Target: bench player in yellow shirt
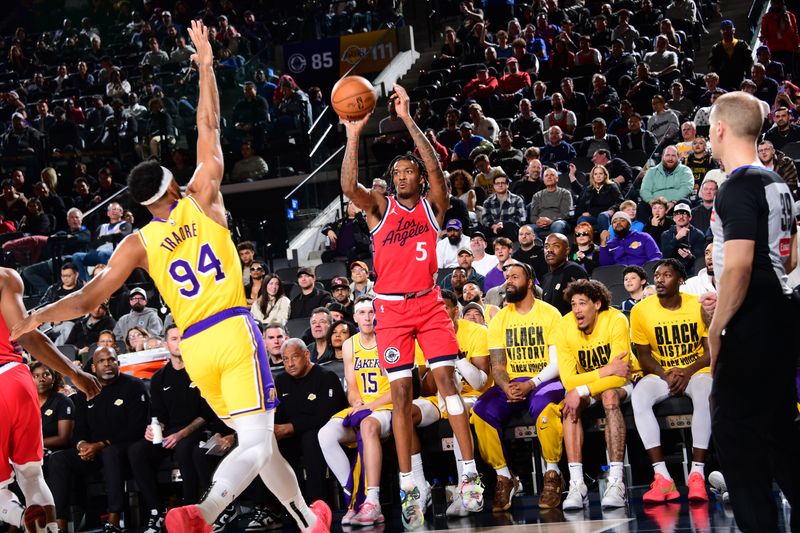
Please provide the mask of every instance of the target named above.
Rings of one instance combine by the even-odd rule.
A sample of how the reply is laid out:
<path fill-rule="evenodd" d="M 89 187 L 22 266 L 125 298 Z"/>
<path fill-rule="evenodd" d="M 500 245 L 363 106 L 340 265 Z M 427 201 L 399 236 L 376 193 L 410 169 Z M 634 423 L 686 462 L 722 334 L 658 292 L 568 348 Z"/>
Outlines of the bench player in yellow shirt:
<path fill-rule="evenodd" d="M 630 395 L 633 388 L 628 378 L 631 370 L 629 353 L 630 343 L 628 321 L 622 312 L 611 307 L 611 294 L 601 282 L 593 280 L 576 280 L 566 287 L 565 296 L 571 305 L 571 312 L 562 318 L 557 335 L 558 368 L 561 380 L 567 392 L 562 405 L 563 433 L 570 475 L 568 492 L 563 503 L 564 511 L 581 510 L 588 505 L 587 488 L 584 481 L 582 454 L 584 432 L 581 420 L 583 410 L 598 401 L 602 402 L 606 419 L 605 436 L 609 465 L 608 481 L 600 503 L 603 508 L 617 508 L 625 506 L 627 500 L 623 476 L 626 430 L 620 406 Z M 537 425 L 537 432 L 541 441 L 559 438 L 561 433 L 551 419 L 546 425 Z"/>
<path fill-rule="evenodd" d="M 168 531 L 185 533 L 210 532 L 213 521 L 258 475 L 284 506 L 302 531 L 329 532 L 331 515 L 328 506 L 319 500 L 309 508 L 302 496 L 293 469 L 279 453 L 274 433 L 274 410 L 278 403 L 263 339 L 246 306 L 240 261 L 228 229 L 220 187 L 224 163 L 220 140 L 220 108 L 208 30 L 200 21 L 194 21 L 188 30 L 197 51 L 191 58 L 198 66 L 200 88 L 197 112 L 197 167 L 184 196 L 171 173 L 154 160 L 139 163 L 128 176 L 129 194 L 152 213 L 154 219 L 139 231 L 121 241 L 105 269 L 82 288 L 59 301 L 35 311 L 14 329 L 15 338 L 43 323 L 73 319 L 89 312 L 112 295 L 137 267 L 148 271 L 183 334 L 181 347 L 186 369 L 215 413 L 237 432 L 238 445 L 218 466 L 211 485 L 200 503 L 172 509 L 165 517 Z"/>
<path fill-rule="evenodd" d="M 532 270 L 527 264 L 515 262 L 504 267 L 507 290 L 506 300 L 510 303 L 494 317 L 489 326 L 488 344 L 492 374 L 495 384 L 480 396 L 473 407 L 472 419 L 482 457 L 497 473 L 497 481 L 492 510 L 496 512 L 509 510 L 518 483 L 508 469 L 507 456 L 503 447 L 503 434 L 505 423 L 516 413 L 526 410 L 535 421 L 544 416 L 551 418 L 558 415 L 558 405 L 564 397 L 564 389 L 559 379 L 555 348 L 555 334 L 562 315 L 555 307 L 541 300 L 535 299 L 532 292 L 534 280 Z M 562 452 L 561 438 L 553 439 L 551 447 L 542 441 L 542 454 L 547 464 L 539 507 L 552 508 L 560 506 L 563 481 L 558 465 Z"/>
<path fill-rule="evenodd" d="M 642 369 L 647 375 L 637 382 L 632 395 L 632 403 L 636 427 L 655 471 L 651 490 L 643 495 L 644 503 L 658 503 L 678 499 L 679 494 L 665 464 L 660 444 L 660 430 L 653 409 L 654 405 L 672 396 L 686 395 L 692 399 L 693 409 L 691 429 L 693 441 L 692 468 L 687 482 L 689 500 L 703 502 L 708 500 L 705 484 L 704 465 L 711 434 L 711 418 L 709 400 L 713 381 L 709 371 L 710 357 L 708 351 L 707 328 L 702 316 L 702 307 L 697 296 L 679 292 L 680 286 L 687 280 L 684 265 L 675 259 L 664 259 L 657 263 L 654 276 L 656 295 L 646 298 L 634 306 L 631 315 L 631 334 Z"/>

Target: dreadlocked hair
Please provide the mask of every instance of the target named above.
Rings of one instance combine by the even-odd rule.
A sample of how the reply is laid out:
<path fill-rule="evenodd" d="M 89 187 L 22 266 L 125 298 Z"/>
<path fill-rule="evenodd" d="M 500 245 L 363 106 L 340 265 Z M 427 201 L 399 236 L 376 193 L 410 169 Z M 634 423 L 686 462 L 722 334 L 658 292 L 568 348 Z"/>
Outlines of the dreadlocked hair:
<path fill-rule="evenodd" d="M 394 182 L 392 174 L 393 169 L 396 163 L 401 160 L 407 160 L 415 163 L 418 168 L 423 179 L 420 191 L 420 196 L 425 196 L 429 190 L 429 179 L 427 170 L 421 159 L 416 156 L 411 152 L 408 152 L 404 154 L 396 156 L 389 164 L 382 178 L 388 183 L 387 193 L 392 196 L 396 194 Z"/>

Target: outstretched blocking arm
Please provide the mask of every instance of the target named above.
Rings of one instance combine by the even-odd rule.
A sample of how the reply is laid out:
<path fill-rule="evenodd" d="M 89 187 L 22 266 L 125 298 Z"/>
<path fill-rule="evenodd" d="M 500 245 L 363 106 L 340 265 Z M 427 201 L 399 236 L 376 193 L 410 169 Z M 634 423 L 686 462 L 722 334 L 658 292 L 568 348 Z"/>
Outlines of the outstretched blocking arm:
<path fill-rule="evenodd" d="M 428 175 L 430 189 L 427 197 L 434 210 L 439 226 L 443 226 L 445 213 L 449 207 L 449 198 L 443 172 L 435 151 L 432 145 L 414 120 L 410 113 L 410 99 L 405 89 L 399 85 L 394 84 L 394 92 L 395 108 L 399 117 L 403 120 L 419 152 Z"/>
<path fill-rule="evenodd" d="M 209 40 L 208 29 L 199 21 L 193 21 L 188 31 L 197 52 L 190 57 L 197 64 L 199 76 L 199 98 L 196 118 L 198 135 L 197 148 L 197 168 L 187 188 L 187 193 L 195 197 L 213 219 L 224 226 L 227 226 L 220 188 L 224 169 L 224 162 L 220 140 L 220 106 L 217 85 L 213 68 L 213 54 Z"/>
<path fill-rule="evenodd" d="M 70 378 L 77 387 L 90 399 L 100 393 L 100 387 L 95 377 L 85 373 L 73 366 L 68 358 L 59 352 L 51 340 L 36 328 L 16 337 L 18 342 L 37 359 L 52 369 Z M 0 272 L 0 312 L 7 326 L 15 328 L 25 319 L 25 308 L 22 301 L 23 287 L 21 278 L 15 271 L 3 268 Z"/>
<path fill-rule="evenodd" d="M 147 269 L 147 262 L 145 250 L 137 234 L 132 234 L 125 238 L 116 249 L 110 259 L 106 268 L 80 289 L 54 303 L 32 312 L 29 316 L 15 325 L 11 331 L 12 338 L 21 339 L 26 333 L 31 332 L 45 322 L 58 322 L 75 319 L 86 314 L 108 299 L 128 278 L 136 267 Z"/>
<path fill-rule="evenodd" d="M 371 113 L 357 121 L 341 120 L 346 130 L 347 139 L 345 152 L 342 164 L 340 181 L 343 193 L 359 208 L 366 213 L 368 225 L 370 229 L 374 228 L 380 221 L 386 208 L 387 202 L 386 198 L 376 191 L 368 189 L 358 182 L 358 146 L 363 129 L 371 116 Z"/>

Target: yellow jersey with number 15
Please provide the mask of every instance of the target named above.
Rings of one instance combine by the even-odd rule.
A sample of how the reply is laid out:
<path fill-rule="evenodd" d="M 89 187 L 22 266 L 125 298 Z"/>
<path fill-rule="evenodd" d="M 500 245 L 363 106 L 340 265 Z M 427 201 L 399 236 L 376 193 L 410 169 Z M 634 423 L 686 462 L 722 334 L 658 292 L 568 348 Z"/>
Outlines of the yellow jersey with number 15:
<path fill-rule="evenodd" d="M 203 319 L 226 309 L 246 306 L 240 260 L 235 246 L 231 239 L 229 230 L 208 217 L 194 198 L 187 196 L 173 203 L 168 220 L 155 218 L 137 232 L 147 254 L 149 273 L 165 303 L 170 309 L 176 324 L 182 331 Z"/>
<path fill-rule="evenodd" d="M 357 334 L 353 336 L 353 361 L 358 390 L 362 400 L 365 403 L 370 403 L 390 391 L 390 386 L 388 378 L 384 374 L 380 367 L 380 361 L 377 351 L 377 346 L 370 348 L 364 347 L 361 343 L 361 335 Z"/>

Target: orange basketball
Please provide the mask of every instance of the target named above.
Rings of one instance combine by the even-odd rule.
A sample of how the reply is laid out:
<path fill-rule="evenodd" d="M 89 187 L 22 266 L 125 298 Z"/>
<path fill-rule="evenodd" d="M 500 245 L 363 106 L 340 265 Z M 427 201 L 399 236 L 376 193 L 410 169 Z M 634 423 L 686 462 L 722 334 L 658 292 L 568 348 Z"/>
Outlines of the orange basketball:
<path fill-rule="evenodd" d="M 372 84 L 364 78 L 359 76 L 347 76 L 340 79 L 334 86 L 331 92 L 331 103 L 333 108 L 336 113 L 342 120 L 355 121 L 359 120 L 368 114 L 375 108 L 376 102 L 376 97 Z"/>

